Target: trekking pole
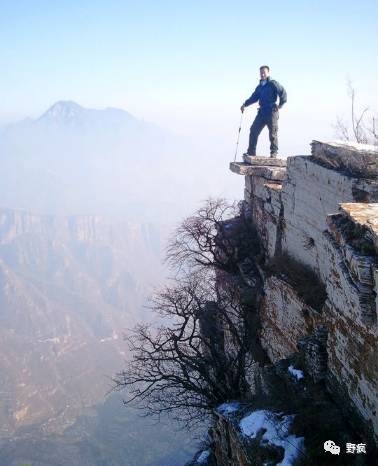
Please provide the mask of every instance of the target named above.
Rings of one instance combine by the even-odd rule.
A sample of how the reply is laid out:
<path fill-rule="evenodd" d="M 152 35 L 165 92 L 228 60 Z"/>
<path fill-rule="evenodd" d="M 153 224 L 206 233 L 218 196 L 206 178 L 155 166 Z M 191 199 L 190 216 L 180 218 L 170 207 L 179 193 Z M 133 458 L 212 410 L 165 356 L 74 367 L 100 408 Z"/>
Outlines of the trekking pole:
<path fill-rule="evenodd" d="M 240 135 L 242 123 L 243 116 L 244 112 L 242 112 L 239 125 L 237 141 L 236 146 L 234 161 L 235 162 L 236 160 L 238 149 Z"/>

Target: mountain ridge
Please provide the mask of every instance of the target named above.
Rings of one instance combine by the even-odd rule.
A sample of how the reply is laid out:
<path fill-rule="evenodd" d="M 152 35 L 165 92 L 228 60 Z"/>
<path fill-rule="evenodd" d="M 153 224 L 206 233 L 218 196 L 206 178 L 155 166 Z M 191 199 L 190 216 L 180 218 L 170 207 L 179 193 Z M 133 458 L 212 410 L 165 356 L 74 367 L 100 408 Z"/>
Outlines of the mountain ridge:
<path fill-rule="evenodd" d="M 99 109 L 87 108 L 71 100 L 59 100 L 53 104 L 41 115 L 37 118 L 33 120 L 34 124 L 53 124 L 67 126 L 73 126 L 77 124 L 83 124 L 91 122 L 105 123 L 106 119 L 110 119 L 112 124 L 116 124 L 120 125 L 130 123 L 135 123 L 143 124 L 142 122 L 125 110 L 113 107 L 107 107 L 103 109 Z"/>
<path fill-rule="evenodd" d="M 82 406 L 91 406 L 101 401 L 109 386 L 108 378 L 122 368 L 124 356 L 127 352 L 127 346 L 122 340 L 122 332 L 146 314 L 144 305 L 152 286 L 160 275 L 159 232 L 143 225 L 105 224 L 99 216 L 69 217 L 58 219 L 51 216 L 40 216 L 0 209 L 0 366 L 2 370 L 0 393 L 7 398 L 6 406 L 0 409 L 1 433 L 10 435 L 16 428 L 39 422 L 44 423 L 47 430 L 64 429 L 81 411 Z M 81 399 L 75 398 L 77 392 L 81 393 Z"/>

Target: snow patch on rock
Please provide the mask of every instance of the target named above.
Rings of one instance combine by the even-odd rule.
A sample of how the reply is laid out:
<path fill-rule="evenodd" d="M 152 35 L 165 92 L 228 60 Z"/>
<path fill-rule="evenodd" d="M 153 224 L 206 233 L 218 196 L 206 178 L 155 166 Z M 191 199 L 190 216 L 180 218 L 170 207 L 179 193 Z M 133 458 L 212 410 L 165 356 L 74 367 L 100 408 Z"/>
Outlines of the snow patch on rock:
<path fill-rule="evenodd" d="M 207 460 L 208 459 L 210 454 L 209 450 L 205 450 L 204 452 L 203 450 L 197 459 L 197 463 L 200 464 L 204 464 Z"/>
<path fill-rule="evenodd" d="M 290 365 L 288 368 L 288 372 L 294 377 L 298 380 L 299 380 L 305 377 L 302 371 L 301 370 L 295 369 L 293 365 Z"/>
<path fill-rule="evenodd" d="M 250 438 L 255 438 L 261 430 L 265 431 L 261 438 L 260 445 L 263 447 L 268 444 L 284 448 L 284 459 L 276 466 L 291 466 L 301 452 L 304 452 L 304 437 L 297 437 L 288 433 L 294 417 L 293 415 L 284 415 L 267 410 L 259 410 L 253 412 L 245 417 L 240 422 L 240 428 L 243 435 Z"/>
<path fill-rule="evenodd" d="M 238 411 L 240 407 L 240 404 L 236 402 L 233 402 L 229 403 L 224 403 L 217 408 L 217 411 L 221 414 L 225 416 L 227 416 L 234 413 Z"/>

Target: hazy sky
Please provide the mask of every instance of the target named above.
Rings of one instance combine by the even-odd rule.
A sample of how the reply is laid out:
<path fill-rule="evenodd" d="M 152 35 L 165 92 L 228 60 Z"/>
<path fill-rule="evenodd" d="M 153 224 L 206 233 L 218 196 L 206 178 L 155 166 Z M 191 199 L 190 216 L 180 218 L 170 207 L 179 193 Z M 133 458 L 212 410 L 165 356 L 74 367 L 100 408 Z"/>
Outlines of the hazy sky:
<path fill-rule="evenodd" d="M 378 2 L 372 0 L 350 1 L 250 1 L 114 1 L 81 0 L 49 1 L 27 0 L 1 1 L 0 26 L 1 100 L 0 123 L 40 114 L 57 100 L 68 99 L 93 108 L 112 106 L 123 108 L 137 116 L 182 133 L 214 138 L 214 144 L 224 142 L 233 148 L 240 115 L 239 107 L 257 85 L 259 65 L 267 63 L 271 68 L 272 76 L 284 85 L 288 93 L 288 104 L 280 113 L 281 149 L 287 152 L 302 151 L 314 137 L 332 137 L 336 115 L 347 115 L 348 100 L 346 90 L 347 76 L 351 78 L 358 92 L 358 102 L 378 110 L 377 80 L 378 76 Z M 249 109 L 245 116 L 242 137 L 244 142 L 255 111 Z"/>

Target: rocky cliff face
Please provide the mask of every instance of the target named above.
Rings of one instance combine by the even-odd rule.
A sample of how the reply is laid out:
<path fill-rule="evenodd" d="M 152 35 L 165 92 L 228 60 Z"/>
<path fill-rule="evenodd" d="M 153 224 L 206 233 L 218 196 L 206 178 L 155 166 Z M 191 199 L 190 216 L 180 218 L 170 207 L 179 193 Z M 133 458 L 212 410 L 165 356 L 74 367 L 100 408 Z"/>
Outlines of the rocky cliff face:
<path fill-rule="evenodd" d="M 318 424 L 323 416 L 325 428 L 340 432 L 343 416 L 353 420 L 354 428 L 372 449 L 378 438 L 378 357 L 377 297 L 378 257 L 378 149 L 370 146 L 312 141 L 312 156 L 297 156 L 284 159 L 272 159 L 260 157 L 245 157 L 244 163 L 231 163 L 230 170 L 245 177 L 244 205 L 256 229 L 264 252 L 264 259 L 257 264 L 263 281 L 259 311 L 258 337 L 271 362 L 270 368 L 279 378 L 270 384 L 266 371 L 261 378 L 266 401 L 257 402 L 252 395 L 249 410 L 252 414 L 271 407 L 276 403 L 272 416 L 278 416 L 279 410 L 296 412 L 298 421 L 303 415 L 303 423 L 310 425 L 313 414 L 308 412 L 306 406 L 317 406 Z M 283 450 L 274 459 L 276 445 L 271 441 L 262 442 L 270 430 L 277 428 L 281 421 L 277 420 L 274 428 L 267 422 L 255 427 L 254 435 L 244 436 L 240 424 L 242 417 L 238 409 L 237 422 L 218 413 L 213 433 L 213 451 L 208 464 L 226 465 L 253 464 L 293 464 L 286 461 L 290 444 L 281 438 Z M 322 463 L 312 463 L 297 455 L 298 464 L 354 464 L 344 453 L 343 459 L 316 458 Z M 305 435 L 300 454 L 310 447 L 312 433 L 297 424 L 293 428 L 298 436 Z M 302 369 L 300 378 L 306 381 L 301 391 L 297 391 L 299 381 L 287 381 L 287 371 L 295 377 L 300 373 L 294 367 L 294 359 Z M 275 386 L 281 388 L 273 402 Z M 265 449 L 256 449 L 256 438 Z M 328 420 L 331 416 L 336 424 L 331 428 Z M 345 437 L 356 436 L 352 429 Z M 315 449 L 324 451 L 320 442 Z M 293 399 L 302 400 L 297 406 Z M 289 400 L 282 406 L 285 397 Z"/>
<path fill-rule="evenodd" d="M 263 328 L 261 334 L 262 343 L 273 361 L 286 357 L 295 350 L 300 339 L 310 335 L 318 328 L 324 325 L 328 331 L 327 342 L 327 368 L 324 375 L 331 388 L 335 383 L 345 391 L 350 401 L 378 436 L 377 393 L 378 360 L 376 356 L 378 337 L 376 302 L 377 286 L 375 278 L 377 273 L 377 241 L 378 195 L 377 164 L 378 152 L 375 148 L 355 145 L 328 144 L 313 141 L 313 156 L 288 157 L 286 166 L 260 168 L 257 164 L 264 164 L 264 160 L 252 160 L 253 165 L 236 164 L 231 166 L 231 170 L 244 171 L 246 183 L 245 200 L 250 206 L 254 221 L 263 241 L 267 257 L 273 258 L 279 252 L 295 259 L 302 264 L 311 268 L 325 285 L 327 298 L 318 310 L 307 304 L 292 285 L 276 275 L 266 279 L 264 288 L 265 297 L 261 315 Z M 282 166 L 284 161 L 277 161 Z"/>

